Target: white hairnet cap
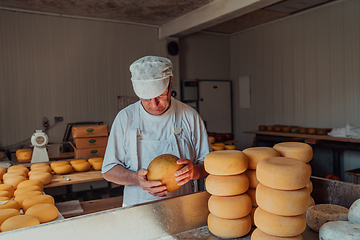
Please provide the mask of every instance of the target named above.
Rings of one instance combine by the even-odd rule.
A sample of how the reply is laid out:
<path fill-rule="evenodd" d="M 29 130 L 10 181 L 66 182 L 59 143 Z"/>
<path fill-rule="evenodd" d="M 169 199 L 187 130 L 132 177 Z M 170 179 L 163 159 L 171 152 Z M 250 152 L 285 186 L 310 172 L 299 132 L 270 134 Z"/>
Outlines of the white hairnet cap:
<path fill-rule="evenodd" d="M 137 60 L 130 65 L 130 70 L 132 75 L 131 79 L 133 86 L 135 92 L 137 96 L 141 98 L 146 99 L 154 98 L 160 95 L 165 91 L 168 86 L 169 82 L 171 76 L 173 76 L 172 70 L 173 66 L 171 61 L 167 58 L 155 56 L 146 56 Z"/>

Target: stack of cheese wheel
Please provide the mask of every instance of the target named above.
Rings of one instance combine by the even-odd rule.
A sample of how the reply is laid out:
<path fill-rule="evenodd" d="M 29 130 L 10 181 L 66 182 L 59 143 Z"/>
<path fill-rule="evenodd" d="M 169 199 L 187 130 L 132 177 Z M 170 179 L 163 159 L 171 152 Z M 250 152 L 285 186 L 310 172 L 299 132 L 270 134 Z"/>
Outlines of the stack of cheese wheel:
<path fill-rule="evenodd" d="M 0 183 L 3 179 L 3 176 L 6 172 L 7 171 L 6 168 L 2 167 L 0 167 Z"/>
<path fill-rule="evenodd" d="M 311 146 L 305 143 L 299 142 L 282 142 L 282 143 L 275 144 L 273 148 L 275 149 L 279 152 L 282 157 L 287 157 L 296 159 L 302 161 L 307 164 L 311 172 L 311 167 L 309 163 L 312 160 L 313 156 L 313 150 Z M 309 180 L 307 187 L 311 194 L 313 190 L 313 186 L 311 181 Z M 315 201 L 314 200 L 310 195 L 309 200 L 309 207 L 315 205 Z"/>
<path fill-rule="evenodd" d="M 247 193 L 250 197 L 252 201 L 252 209 L 251 211 L 252 225 L 256 225 L 254 223 L 254 213 L 258 205 L 256 201 L 256 188 L 259 182 L 258 181 L 256 177 L 256 169 L 259 162 L 264 159 L 270 157 L 276 157 L 281 156 L 279 152 L 273 148 L 269 147 L 253 147 L 242 150 L 244 151 L 242 152 L 247 156 L 248 160 L 248 168 L 245 173 L 248 176 L 249 180 L 249 188 L 247 192 Z"/>
<path fill-rule="evenodd" d="M 72 172 L 73 170 L 72 166 L 71 165 L 68 161 L 55 161 L 50 164 L 51 169 L 53 170 L 55 174 L 63 175 L 64 174 L 68 174 Z"/>
<path fill-rule="evenodd" d="M 3 183 L 10 184 L 16 189 L 18 184 L 23 181 L 27 180 L 28 176 L 29 169 L 26 166 L 22 165 L 13 165 L 8 168 L 6 173 L 3 176 Z"/>
<path fill-rule="evenodd" d="M 73 171 L 78 172 L 83 172 L 87 171 L 91 169 L 91 164 L 85 159 L 76 159 L 71 161 L 70 162 L 70 163 L 73 169 Z"/>
<path fill-rule="evenodd" d="M 208 216 L 208 227 L 210 232 L 215 235 L 222 238 L 236 238 L 241 237 L 249 233 L 251 229 L 251 219 L 250 214 L 252 206 L 251 199 L 246 193 L 246 192 L 249 187 L 249 180 L 245 173 L 248 165 L 248 160 L 246 156 L 243 152 L 236 150 L 227 150 L 223 151 L 216 151 L 208 153 L 204 160 L 205 169 L 209 174 L 205 182 L 205 186 L 207 190 L 211 195 L 208 202 L 208 206 L 210 213 Z"/>
<path fill-rule="evenodd" d="M 309 206 L 310 191 L 307 187 L 310 180 L 311 170 L 305 162 L 289 157 L 272 157 L 262 160 L 257 166 L 257 170 L 256 175 L 259 182 L 256 189 L 256 199 L 258 206 L 254 214 L 254 221 L 259 231 L 272 236 L 292 238 L 297 239 L 306 228 L 306 219 L 305 214 Z M 257 233 L 251 238 L 256 240 Z"/>
<path fill-rule="evenodd" d="M 99 157 L 97 158 L 89 158 L 88 161 L 93 169 L 96 170 L 100 170 L 102 169 L 103 159 L 104 158 Z"/>
<path fill-rule="evenodd" d="M 52 182 L 52 172 L 51 168 L 48 163 L 42 162 L 44 163 L 35 163 L 30 166 L 29 179 L 34 180 L 40 180 L 44 185 L 48 184 Z"/>

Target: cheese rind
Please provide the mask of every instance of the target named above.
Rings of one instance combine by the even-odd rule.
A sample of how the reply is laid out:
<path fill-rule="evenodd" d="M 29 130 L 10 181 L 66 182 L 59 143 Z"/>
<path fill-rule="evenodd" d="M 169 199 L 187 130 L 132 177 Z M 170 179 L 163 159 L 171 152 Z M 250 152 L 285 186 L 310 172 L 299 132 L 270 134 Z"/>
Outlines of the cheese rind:
<path fill-rule="evenodd" d="M 22 207 L 25 213 L 31 206 L 33 206 L 38 204 L 42 204 L 47 203 L 55 205 L 55 201 L 53 197 L 50 195 L 39 195 L 35 196 L 32 196 L 28 198 L 25 199 L 22 204 Z"/>
<path fill-rule="evenodd" d="M 14 216 L 9 218 L 3 222 L 3 223 L 0 227 L 0 231 L 3 232 L 9 231 L 22 228 L 33 226 L 40 224 L 40 222 L 36 217 L 29 215 L 17 215 L 19 216 Z"/>
<path fill-rule="evenodd" d="M 84 172 L 90 170 L 91 166 L 91 164 L 90 163 L 86 161 L 87 162 L 76 162 L 72 164 L 71 164 L 74 171 L 79 172 Z"/>
<path fill-rule="evenodd" d="M 291 237 L 285 237 L 273 236 L 263 232 L 258 228 L 257 228 L 252 232 L 251 236 L 251 240 L 282 240 L 280 239 L 289 240 L 303 240 L 302 236 L 300 235 L 295 236 Z"/>
<path fill-rule="evenodd" d="M 16 189 L 19 183 L 23 181 L 27 180 L 27 178 L 23 176 L 14 176 L 3 180 L 3 183 L 8 184 L 14 185 L 12 186 Z"/>
<path fill-rule="evenodd" d="M 279 152 L 282 157 L 287 157 L 297 159 L 306 163 L 307 163 L 312 160 L 313 154 L 313 150 L 311 146 L 305 143 L 299 142 L 283 142 L 277 144 L 272 148 L 276 149 Z"/>
<path fill-rule="evenodd" d="M 29 186 L 36 185 L 40 187 L 42 190 L 44 186 L 44 184 L 39 180 L 34 179 L 32 180 L 26 180 L 18 184 L 17 188 L 20 189 L 27 188 Z"/>
<path fill-rule="evenodd" d="M 208 176 L 205 181 L 205 185 L 208 192 L 211 194 L 219 196 L 232 196 L 242 194 L 246 192 L 248 190 L 249 186 L 249 181 L 247 177 L 243 172 L 242 174 L 232 175 L 208 175 Z"/>
<path fill-rule="evenodd" d="M 305 214 L 294 216 L 284 216 L 272 214 L 267 212 L 259 207 L 255 210 L 254 217 L 254 221 L 256 226 L 262 231 L 270 235 L 284 237 L 291 237 L 299 235 L 306 229 L 306 219 Z"/>
<path fill-rule="evenodd" d="M 210 213 L 207 220 L 209 231 L 213 234 L 221 238 L 238 238 L 243 236 L 247 234 L 251 231 L 251 219 L 250 215 L 248 215 L 242 218 L 234 219 L 229 219 L 219 218 L 214 215 L 215 214 Z"/>
<path fill-rule="evenodd" d="M 61 165 L 53 166 L 53 169 L 54 173 L 59 175 L 68 174 L 72 172 L 73 171 L 73 167 L 69 164 L 63 164 Z"/>
<path fill-rule="evenodd" d="M 208 204 L 208 208 L 210 212 L 216 216 L 221 218 L 232 219 L 241 218 L 246 216 L 250 214 L 252 207 L 252 203 L 250 198 L 246 193 L 234 196 L 217 196 L 213 195 L 209 197 Z"/>
<path fill-rule="evenodd" d="M 356 240 L 360 239 L 360 224 L 351 222 L 349 221 L 333 221 L 325 223 L 320 229 L 319 232 L 319 239 L 324 240 Z"/>
<path fill-rule="evenodd" d="M 20 215 L 20 211 L 16 209 L 11 208 L 7 209 L 0 209 L 0 227 L 2 223 L 7 219 L 13 216 L 15 216 Z"/>
<path fill-rule="evenodd" d="M 234 175 L 239 174 L 245 172 L 248 166 L 248 159 L 245 154 L 241 151 L 237 150 L 225 150 L 221 151 L 210 152 L 206 155 L 204 159 L 204 165 L 205 169 L 209 174 L 218 175 Z"/>
<path fill-rule="evenodd" d="M 25 215 L 31 215 L 39 219 L 40 223 L 44 223 L 49 222 L 53 220 L 58 216 L 59 212 L 56 206 L 52 205 L 54 204 L 44 203 L 46 204 L 40 204 L 34 205 L 27 209 L 27 210 L 25 213 Z"/>
<path fill-rule="evenodd" d="M 256 200 L 258 205 L 264 210 L 270 213 L 285 216 L 294 216 L 302 214 L 306 212 L 309 206 L 309 202 L 310 194 L 307 188 L 305 187 L 301 189 L 295 190 L 280 190 L 267 187 L 260 183 L 259 183 L 256 189 Z"/>
<path fill-rule="evenodd" d="M 42 172 L 44 173 L 39 173 L 33 174 L 28 178 L 31 180 L 40 180 L 43 184 L 44 185 L 48 184 L 52 182 L 52 174 L 51 174 L 47 172 Z"/>
<path fill-rule="evenodd" d="M 306 213 L 306 218 L 308 226 L 314 231 L 319 232 L 320 227 L 327 222 L 334 221 L 344 221 L 348 220 L 348 215 L 349 209 L 339 205 L 329 204 L 319 204 L 309 207 Z"/>
<path fill-rule="evenodd" d="M 248 169 L 256 169 L 259 162 L 266 158 L 271 157 L 279 157 L 280 155 L 280 153 L 276 150 L 274 148 L 268 147 L 252 147 L 250 148 L 244 149 L 243 152 L 248 158 Z"/>
<path fill-rule="evenodd" d="M 0 204 L 0 209 L 5 209 L 12 208 L 16 209 L 20 211 L 20 207 L 21 208 L 19 203 L 17 201 L 13 200 L 8 200 L 6 203 L 2 204 Z"/>
<path fill-rule="evenodd" d="M 268 187 L 276 189 L 287 190 L 294 190 L 303 188 L 309 183 L 311 174 L 311 170 L 307 164 L 301 161 L 292 158 L 284 157 L 271 157 L 261 161 L 257 166 L 256 175 L 259 182 Z"/>

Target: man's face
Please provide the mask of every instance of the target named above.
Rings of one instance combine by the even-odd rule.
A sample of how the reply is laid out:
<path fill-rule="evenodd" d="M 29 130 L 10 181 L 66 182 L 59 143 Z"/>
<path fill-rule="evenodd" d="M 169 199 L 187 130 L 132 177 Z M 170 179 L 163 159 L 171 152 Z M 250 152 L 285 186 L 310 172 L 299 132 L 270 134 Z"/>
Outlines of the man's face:
<path fill-rule="evenodd" d="M 144 99 L 140 98 L 141 102 L 142 105 L 147 112 L 153 115 L 160 115 L 167 111 L 168 110 L 170 106 L 171 95 L 172 83 L 172 79 L 167 89 L 159 96 L 155 98 L 148 99 Z"/>

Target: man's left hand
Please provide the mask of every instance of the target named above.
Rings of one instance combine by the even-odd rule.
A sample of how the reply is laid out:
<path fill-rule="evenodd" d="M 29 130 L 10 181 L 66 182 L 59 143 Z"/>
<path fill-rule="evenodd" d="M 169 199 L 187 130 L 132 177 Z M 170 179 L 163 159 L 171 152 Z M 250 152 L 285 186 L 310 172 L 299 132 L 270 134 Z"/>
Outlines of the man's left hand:
<path fill-rule="evenodd" d="M 200 174 L 198 170 L 193 164 L 191 160 L 185 159 L 181 159 L 177 161 L 177 164 L 184 164 L 185 166 L 179 170 L 175 172 L 175 178 L 177 182 L 178 180 L 178 185 L 183 185 L 187 183 L 188 181 L 193 180 L 199 179 L 199 176 Z"/>

